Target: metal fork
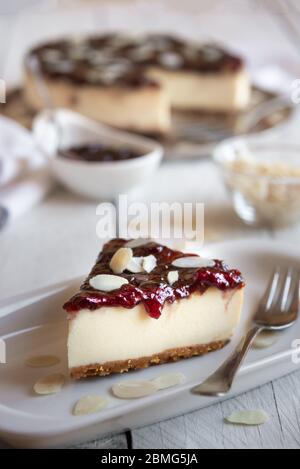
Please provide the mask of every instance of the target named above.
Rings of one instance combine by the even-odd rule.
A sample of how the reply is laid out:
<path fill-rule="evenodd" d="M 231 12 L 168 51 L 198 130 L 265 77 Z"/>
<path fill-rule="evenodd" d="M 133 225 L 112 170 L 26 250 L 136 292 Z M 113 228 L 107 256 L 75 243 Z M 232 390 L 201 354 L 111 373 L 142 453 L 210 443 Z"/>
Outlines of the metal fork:
<path fill-rule="evenodd" d="M 250 328 L 231 355 L 221 366 L 218 370 L 211 375 L 206 381 L 192 389 L 192 393 L 208 396 L 222 396 L 229 392 L 232 386 L 235 376 L 253 341 L 258 334 L 263 330 L 282 330 L 293 325 L 297 319 L 299 308 L 299 283 L 300 275 L 299 271 L 293 268 L 285 269 L 277 267 L 272 276 L 266 291 L 259 305 L 251 324 Z"/>

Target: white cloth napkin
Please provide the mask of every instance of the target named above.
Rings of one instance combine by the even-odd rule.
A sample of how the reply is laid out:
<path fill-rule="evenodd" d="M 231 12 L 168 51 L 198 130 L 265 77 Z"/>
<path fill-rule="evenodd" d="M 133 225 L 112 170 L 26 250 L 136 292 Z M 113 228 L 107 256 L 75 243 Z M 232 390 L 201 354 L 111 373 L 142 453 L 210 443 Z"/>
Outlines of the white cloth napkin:
<path fill-rule="evenodd" d="M 9 220 L 11 220 L 21 215 L 43 199 L 50 191 L 54 183 L 49 171 L 47 161 L 36 148 L 31 133 L 13 120 L 4 117 L 0 117 L 0 229 Z"/>
<path fill-rule="evenodd" d="M 44 165 L 44 159 L 35 148 L 30 132 L 14 121 L 5 117 L 0 117 L 0 188 L 16 180 L 27 172 L 39 166 Z"/>

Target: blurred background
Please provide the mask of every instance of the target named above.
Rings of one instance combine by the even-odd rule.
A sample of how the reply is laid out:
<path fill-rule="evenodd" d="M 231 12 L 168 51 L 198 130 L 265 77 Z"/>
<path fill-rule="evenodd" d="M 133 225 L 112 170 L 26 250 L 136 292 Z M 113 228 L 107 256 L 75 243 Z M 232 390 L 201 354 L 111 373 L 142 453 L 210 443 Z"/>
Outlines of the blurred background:
<path fill-rule="evenodd" d="M 24 56 L 30 47 L 46 40 L 71 34 L 99 33 L 110 31 L 121 31 L 133 33 L 154 32 L 171 33 L 198 40 L 217 40 L 243 56 L 253 81 L 270 91 L 286 95 L 291 104 L 291 83 L 300 77 L 300 0 L 88 0 L 0 0 L 0 78 L 5 79 L 8 89 L 22 83 Z M 0 256 L 5 277 L 1 279 L 1 294 L 5 296 L 69 278 L 87 272 L 100 245 L 95 230 L 96 223 L 95 204 L 57 187 L 40 205 L 17 220 L 1 232 Z M 155 184 L 145 188 L 145 199 L 152 201 L 197 201 L 205 203 L 206 211 L 205 239 L 209 241 L 232 238 L 253 236 L 254 231 L 236 217 L 221 178 L 213 166 L 210 152 L 204 161 L 194 162 L 165 163 L 157 174 Z M 299 141 L 299 105 L 295 105 L 296 115 L 288 129 L 281 132 L 281 141 L 290 142 L 292 132 Z M 12 254 L 17 260 L 23 259 L 32 274 L 16 279 L 15 266 L 12 260 Z M 287 240 L 299 239 L 299 225 L 282 233 L 272 232 L 272 236 Z M 270 232 L 261 229 L 259 236 L 265 236 Z M 24 253 L 24 244 L 31 249 Z"/>
<path fill-rule="evenodd" d="M 22 69 L 22 59 L 26 50 L 33 44 L 48 38 L 70 33 L 98 32 L 110 30 L 122 30 L 138 33 L 146 31 L 172 32 L 197 39 L 213 39 L 223 42 L 246 57 L 250 69 L 253 73 L 262 67 L 280 67 L 282 72 L 273 76 L 274 86 L 278 86 L 278 81 L 286 79 L 288 75 L 300 75 L 299 61 L 300 27 L 300 3 L 296 0 L 189 0 L 183 1 L 177 0 L 12 0 L 0 0 L 0 30 L 1 34 L 0 53 L 0 75 L 10 83 L 20 80 Z"/>

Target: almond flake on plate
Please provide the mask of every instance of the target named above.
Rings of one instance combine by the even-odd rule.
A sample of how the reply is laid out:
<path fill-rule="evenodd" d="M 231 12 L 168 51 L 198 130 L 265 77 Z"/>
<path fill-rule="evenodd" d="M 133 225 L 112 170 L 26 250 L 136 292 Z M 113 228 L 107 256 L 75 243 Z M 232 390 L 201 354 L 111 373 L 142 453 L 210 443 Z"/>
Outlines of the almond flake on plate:
<path fill-rule="evenodd" d="M 133 252 L 131 248 L 119 248 L 114 254 L 111 259 L 110 264 L 109 264 L 111 269 L 115 274 L 119 274 L 123 272 L 124 271 L 131 260 L 133 256 Z"/>
<path fill-rule="evenodd" d="M 36 393 L 42 395 L 53 394 L 57 393 L 61 390 L 63 385 L 65 381 L 65 378 L 63 374 L 57 373 L 45 376 L 41 378 L 35 383 L 33 388 L 35 392 Z"/>
<path fill-rule="evenodd" d="M 72 413 L 76 416 L 80 415 L 84 415 L 88 414 L 95 413 L 103 409 L 107 406 L 108 402 L 106 398 L 102 396 L 98 395 L 88 395 L 81 398 L 77 401 L 75 405 Z"/>
<path fill-rule="evenodd" d="M 130 399 L 139 398 L 155 393 L 157 390 L 156 386 L 150 381 L 137 380 L 135 381 L 126 381 L 118 383 L 112 386 L 112 391 L 115 396 L 122 399 Z"/>
<path fill-rule="evenodd" d="M 108 292 L 119 289 L 120 288 L 124 285 L 129 283 L 128 280 L 122 277 L 114 275 L 106 274 L 99 274 L 89 280 L 89 284 L 95 289 L 106 292 Z"/>
<path fill-rule="evenodd" d="M 278 332 L 270 331 L 263 331 L 256 337 L 252 345 L 253 348 L 260 349 L 266 348 L 270 347 L 278 341 L 280 335 Z"/>
<path fill-rule="evenodd" d="M 261 425 L 267 422 L 269 419 L 268 415 L 262 410 L 258 409 L 259 410 L 252 410 L 238 411 L 233 413 L 229 416 L 225 417 L 225 421 L 229 423 L 237 424 L 246 425 L 250 426 Z"/>
<path fill-rule="evenodd" d="M 134 248 L 142 246 L 151 242 L 153 242 L 154 241 L 150 238 L 139 238 L 128 241 L 125 245 L 125 246 L 129 248 Z"/>
<path fill-rule="evenodd" d="M 148 273 L 149 273 L 154 269 L 156 268 L 157 264 L 157 260 L 154 255 L 149 255 L 143 258 L 142 266 L 144 271 Z"/>
<path fill-rule="evenodd" d="M 29 357 L 25 360 L 25 365 L 33 368 L 37 368 L 50 367 L 60 363 L 60 359 L 58 357 L 50 355 L 39 355 L 35 356 Z"/>
<path fill-rule="evenodd" d="M 151 383 L 153 383 L 157 390 L 160 390 L 175 386 L 184 382 L 185 378 L 183 374 L 181 373 L 169 373 L 157 377 L 151 380 Z"/>
<path fill-rule="evenodd" d="M 172 285 L 176 282 L 177 282 L 179 278 L 179 274 L 178 271 L 170 271 L 167 276 L 168 283 L 171 285 Z"/>
<path fill-rule="evenodd" d="M 171 264 L 175 267 L 184 268 L 197 268 L 212 267 L 216 264 L 215 263 L 212 259 L 208 259 L 196 256 L 185 256 L 187 257 L 182 257 L 174 260 Z"/>

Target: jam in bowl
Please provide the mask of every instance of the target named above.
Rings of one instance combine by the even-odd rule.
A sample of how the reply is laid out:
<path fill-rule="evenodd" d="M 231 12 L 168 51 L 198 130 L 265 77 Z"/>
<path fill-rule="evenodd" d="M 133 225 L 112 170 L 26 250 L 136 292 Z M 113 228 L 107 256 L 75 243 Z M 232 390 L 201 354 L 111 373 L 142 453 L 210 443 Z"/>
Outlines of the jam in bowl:
<path fill-rule="evenodd" d="M 65 187 L 78 194 L 98 200 L 105 199 L 114 199 L 120 194 L 130 194 L 134 191 L 143 187 L 147 181 L 153 177 L 161 162 L 163 155 L 163 149 L 158 143 L 150 139 L 109 127 L 72 111 L 64 109 L 58 109 L 53 111 L 43 111 L 35 119 L 33 129 L 34 138 L 37 146 L 44 155 L 48 158 L 50 166 L 55 176 Z"/>

